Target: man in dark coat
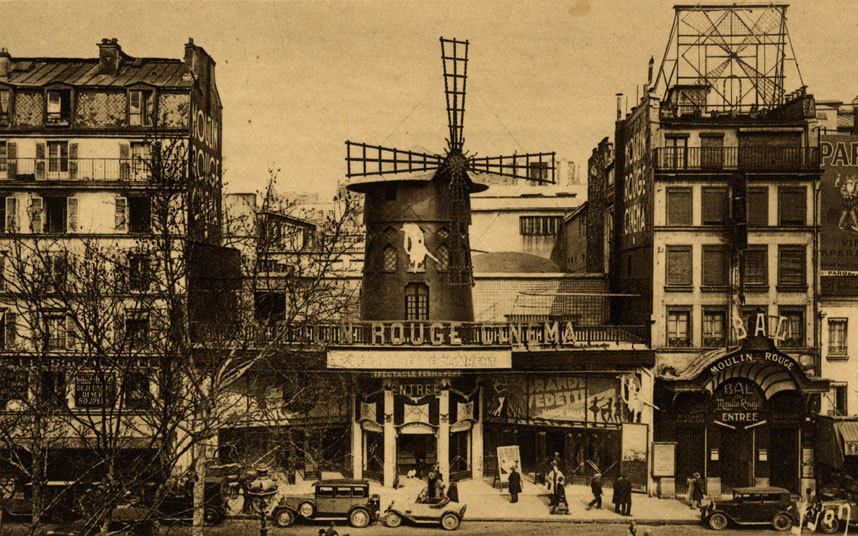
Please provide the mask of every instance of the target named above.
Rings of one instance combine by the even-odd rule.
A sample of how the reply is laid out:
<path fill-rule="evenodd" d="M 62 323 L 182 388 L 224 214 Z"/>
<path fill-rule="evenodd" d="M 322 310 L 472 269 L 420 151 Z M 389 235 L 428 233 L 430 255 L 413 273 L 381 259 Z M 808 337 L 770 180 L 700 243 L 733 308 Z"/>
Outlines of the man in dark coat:
<path fill-rule="evenodd" d="M 510 470 L 509 479 L 509 490 L 511 497 L 510 503 L 518 503 L 518 494 L 522 492 L 521 483 L 521 478 L 520 474 L 517 470 L 517 465 L 513 465 Z"/>
<path fill-rule="evenodd" d="M 615 484 L 615 495 L 618 491 L 620 494 L 619 509 L 619 513 L 624 516 L 630 516 L 631 500 L 631 484 L 629 480 L 624 477 L 624 475 L 620 474 Z"/>
<path fill-rule="evenodd" d="M 438 467 L 436 463 L 430 470 L 427 475 L 427 497 L 430 499 L 435 498 L 436 491 L 437 473 Z"/>
<path fill-rule="evenodd" d="M 588 505 L 587 509 L 589 510 L 595 505 L 597 509 L 601 509 L 602 505 L 602 495 L 603 491 L 602 486 L 601 474 L 597 473 L 591 481 L 591 490 L 593 494 L 594 498 Z"/>

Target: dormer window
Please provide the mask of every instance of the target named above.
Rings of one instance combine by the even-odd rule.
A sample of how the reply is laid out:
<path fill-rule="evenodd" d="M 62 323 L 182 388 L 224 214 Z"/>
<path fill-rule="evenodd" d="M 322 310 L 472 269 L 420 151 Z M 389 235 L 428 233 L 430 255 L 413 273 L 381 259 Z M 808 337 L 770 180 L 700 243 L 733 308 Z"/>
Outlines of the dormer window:
<path fill-rule="evenodd" d="M 47 125 L 67 125 L 70 123 L 71 111 L 71 90 L 50 90 L 47 92 L 46 113 Z"/>
<path fill-rule="evenodd" d="M 10 124 L 11 120 L 11 90 L 9 89 L 0 88 L 0 126 L 5 126 Z"/>
<path fill-rule="evenodd" d="M 152 97 L 150 91 L 142 90 L 130 90 L 128 93 L 128 124 L 131 126 L 146 126 L 151 124 L 151 115 Z"/>

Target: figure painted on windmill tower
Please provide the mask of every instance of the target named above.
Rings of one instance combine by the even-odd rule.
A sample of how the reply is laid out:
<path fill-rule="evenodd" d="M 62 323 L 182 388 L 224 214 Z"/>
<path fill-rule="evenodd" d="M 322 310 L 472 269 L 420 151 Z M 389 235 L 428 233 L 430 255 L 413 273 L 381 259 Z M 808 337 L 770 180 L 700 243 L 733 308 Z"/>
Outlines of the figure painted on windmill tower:
<path fill-rule="evenodd" d="M 425 240 L 424 233 L 420 226 L 414 223 L 403 223 L 404 241 L 404 248 L 409 260 L 409 272 L 420 272 L 425 271 L 425 261 L 427 256 L 437 263 L 439 263 L 438 259 L 428 250 L 425 244 Z"/>
<path fill-rule="evenodd" d="M 845 180 L 842 179 L 840 174 L 838 174 L 835 183 L 835 187 L 839 188 L 841 197 L 842 206 L 842 210 L 838 226 L 840 230 L 858 232 L 858 221 L 855 210 L 858 203 L 858 186 L 855 175 L 847 176 Z"/>

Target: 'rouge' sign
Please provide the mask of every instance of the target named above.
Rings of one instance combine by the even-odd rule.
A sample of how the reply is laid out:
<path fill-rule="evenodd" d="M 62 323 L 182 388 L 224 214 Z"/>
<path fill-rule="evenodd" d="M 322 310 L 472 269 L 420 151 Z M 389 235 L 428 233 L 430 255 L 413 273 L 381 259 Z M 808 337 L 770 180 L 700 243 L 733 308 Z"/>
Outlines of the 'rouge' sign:
<path fill-rule="evenodd" d="M 775 352 L 758 350 L 756 351 L 745 351 L 728 355 L 711 364 L 708 368 L 710 373 L 714 375 L 726 369 L 747 363 L 764 360 L 778 364 L 790 371 L 795 371 L 797 366 L 795 361 L 786 355 Z"/>

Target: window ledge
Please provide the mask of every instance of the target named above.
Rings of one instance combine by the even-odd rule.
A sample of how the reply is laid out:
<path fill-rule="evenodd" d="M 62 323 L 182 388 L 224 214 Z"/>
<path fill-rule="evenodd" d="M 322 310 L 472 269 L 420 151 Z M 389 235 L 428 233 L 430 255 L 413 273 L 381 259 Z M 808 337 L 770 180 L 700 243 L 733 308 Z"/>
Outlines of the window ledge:
<path fill-rule="evenodd" d="M 666 293 L 667 292 L 693 292 L 693 285 L 665 285 L 664 289 Z"/>
<path fill-rule="evenodd" d="M 806 293 L 808 288 L 807 285 L 777 285 L 775 289 L 779 292 L 799 292 Z"/>
<path fill-rule="evenodd" d="M 708 286 L 701 286 L 701 292 L 725 292 L 729 291 L 729 285 L 710 285 Z"/>
<path fill-rule="evenodd" d="M 837 354 L 832 353 L 828 353 L 825 358 L 829 361 L 847 361 L 849 358 L 848 354 L 844 353 L 844 354 L 837 353 Z"/>
<path fill-rule="evenodd" d="M 746 284 L 743 288 L 744 291 L 749 292 L 769 292 L 769 284 Z"/>

